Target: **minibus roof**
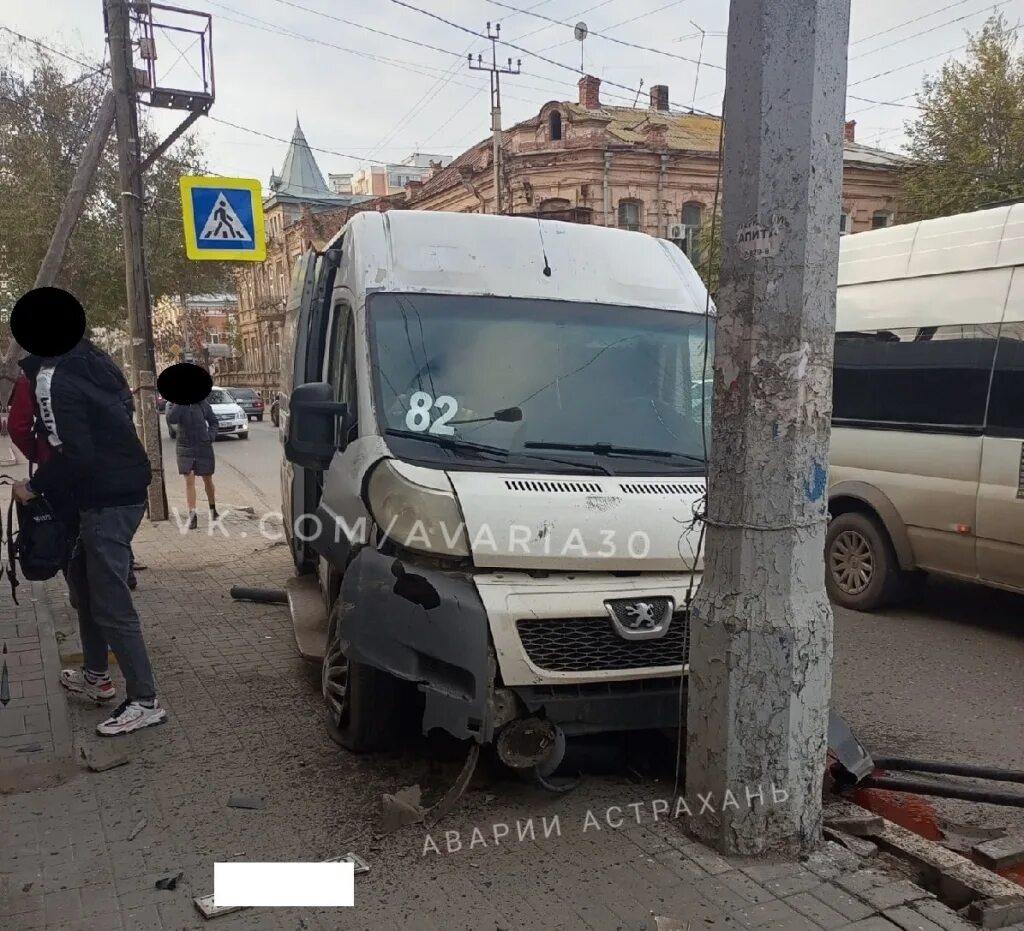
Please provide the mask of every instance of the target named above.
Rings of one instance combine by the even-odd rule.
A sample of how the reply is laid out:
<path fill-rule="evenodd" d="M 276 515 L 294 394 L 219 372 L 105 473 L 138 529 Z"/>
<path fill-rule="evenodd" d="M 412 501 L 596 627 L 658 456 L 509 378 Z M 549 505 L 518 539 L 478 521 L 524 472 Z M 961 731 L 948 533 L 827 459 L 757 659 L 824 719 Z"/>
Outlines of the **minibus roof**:
<path fill-rule="evenodd" d="M 586 225 L 519 217 L 399 210 L 382 213 L 368 211 L 354 216 L 341 233 L 349 244 L 368 290 L 487 295 L 658 308 L 704 314 L 707 300 L 704 285 L 681 250 L 673 244 L 644 234 Z"/>
<path fill-rule="evenodd" d="M 1024 202 L 845 236 L 841 239 L 838 286 L 1011 266 L 1024 265 Z"/>

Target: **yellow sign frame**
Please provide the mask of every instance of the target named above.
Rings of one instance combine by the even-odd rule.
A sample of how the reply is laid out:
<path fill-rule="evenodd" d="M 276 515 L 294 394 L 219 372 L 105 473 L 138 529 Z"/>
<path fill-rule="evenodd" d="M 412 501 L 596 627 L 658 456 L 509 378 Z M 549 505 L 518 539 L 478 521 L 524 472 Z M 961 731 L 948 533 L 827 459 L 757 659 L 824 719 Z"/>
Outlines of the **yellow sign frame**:
<path fill-rule="evenodd" d="M 262 200 L 262 185 L 258 179 L 211 176 L 184 176 L 179 179 L 182 207 L 183 229 L 186 255 L 190 260 L 205 261 L 238 261 L 261 262 L 266 259 L 265 223 Z M 200 248 L 192 197 L 192 191 L 197 188 L 214 188 L 221 191 L 247 191 L 252 209 L 254 248 L 244 250 Z"/>

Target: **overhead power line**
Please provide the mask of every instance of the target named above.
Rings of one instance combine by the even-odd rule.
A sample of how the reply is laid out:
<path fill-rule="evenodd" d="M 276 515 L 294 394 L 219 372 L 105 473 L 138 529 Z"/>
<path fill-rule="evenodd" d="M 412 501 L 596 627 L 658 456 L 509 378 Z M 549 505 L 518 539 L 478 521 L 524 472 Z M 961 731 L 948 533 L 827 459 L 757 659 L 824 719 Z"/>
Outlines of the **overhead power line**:
<path fill-rule="evenodd" d="M 649 52 L 700 66 L 709 67 L 724 71 L 724 66 L 702 62 L 696 59 L 660 49 L 631 42 L 603 33 L 591 29 L 587 32 L 588 37 L 594 37 L 627 47 Z M 490 4 L 510 10 L 516 13 L 529 15 L 570 29 L 572 24 L 514 6 L 501 0 L 486 0 Z"/>
<path fill-rule="evenodd" d="M 481 39 L 487 38 L 483 34 L 461 24 L 445 18 L 437 14 L 401 0 L 391 0 L 392 3 L 423 15 L 463 32 Z M 501 44 L 520 53 L 582 76 L 586 76 L 586 72 L 581 69 L 550 58 L 506 40 L 499 40 Z M 639 95 L 640 89 L 605 79 L 601 79 L 603 84 L 625 90 L 634 95 Z M 671 103 L 680 109 L 691 110 L 688 106 Z M 703 115 L 715 116 L 715 114 L 703 113 Z"/>
<path fill-rule="evenodd" d="M 945 6 L 879 31 L 870 34 L 850 42 L 851 47 L 876 37 L 896 31 L 904 26 L 912 24 L 928 18 L 956 7 L 961 6 L 971 0 L 957 0 Z"/>
<path fill-rule="evenodd" d="M 668 9 L 679 5 L 686 0 L 669 0 L 671 1 L 655 9 L 636 14 L 626 19 L 605 28 L 605 32 L 630 24 L 638 20 L 647 18 L 655 15 Z M 546 51 L 572 43 L 576 39 L 568 39 L 540 49 L 541 52 Z"/>
<path fill-rule="evenodd" d="M 895 40 L 887 44 L 880 46 L 850 57 L 851 61 L 868 56 L 893 47 L 907 41 L 936 31 L 949 25 L 969 19 L 984 13 L 992 11 L 1006 5 L 1011 0 L 1000 0 L 983 8 L 940 23 L 927 29 L 922 30 L 904 38 Z"/>
<path fill-rule="evenodd" d="M 72 62 L 86 69 L 94 69 L 93 74 L 102 69 L 102 66 L 97 69 L 94 63 L 89 63 L 34 38 L 23 34 L 5 25 L 0 25 L 1 29 L 13 35 L 22 40 L 30 43 L 53 54 Z"/>

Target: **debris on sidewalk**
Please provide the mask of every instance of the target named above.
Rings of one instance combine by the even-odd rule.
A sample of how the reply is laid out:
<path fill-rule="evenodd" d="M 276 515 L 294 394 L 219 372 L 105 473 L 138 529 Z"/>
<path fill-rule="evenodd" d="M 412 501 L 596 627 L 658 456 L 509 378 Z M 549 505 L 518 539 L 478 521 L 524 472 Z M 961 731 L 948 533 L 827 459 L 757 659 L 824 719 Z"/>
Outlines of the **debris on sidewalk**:
<path fill-rule="evenodd" d="M 129 763 L 133 759 L 130 754 L 107 747 L 81 747 L 80 756 L 90 770 L 97 773 L 106 771 Z"/>
<path fill-rule="evenodd" d="M 974 845 L 972 851 L 978 861 L 984 866 L 991 869 L 1007 869 L 1024 863 L 1024 838 L 1008 836 L 985 841 Z"/>
<path fill-rule="evenodd" d="M 230 588 L 231 599 L 249 601 L 259 603 L 288 605 L 288 598 L 284 589 L 265 589 L 235 585 Z"/>
<path fill-rule="evenodd" d="M 183 871 L 179 871 L 177 874 L 159 879 L 155 883 L 155 888 L 163 890 L 173 890 L 177 887 L 178 882 L 184 875 Z"/>
<path fill-rule="evenodd" d="M 381 801 L 382 809 L 382 814 L 379 833 L 384 834 L 392 833 L 407 825 L 422 822 L 426 813 L 421 804 L 421 790 L 419 785 L 412 785 L 404 788 L 393 794 L 384 794 Z"/>
<path fill-rule="evenodd" d="M 834 828 L 826 826 L 823 831 L 824 836 L 842 845 L 862 859 L 867 859 L 878 853 L 878 846 L 872 840 Z"/>
<path fill-rule="evenodd" d="M 245 909 L 248 906 L 216 906 L 214 898 L 214 893 L 194 898 L 194 903 L 197 909 L 204 918 L 208 920 Z M 353 864 L 353 874 L 358 875 L 368 872 L 370 867 L 362 858 L 350 851 L 345 855 L 327 860 L 322 862 L 349 862 Z"/>
<path fill-rule="evenodd" d="M 146 818 L 142 818 L 135 826 L 129 834 L 127 838 L 128 842 L 134 840 L 148 824 L 148 820 Z"/>
<path fill-rule="evenodd" d="M 884 824 L 882 817 L 867 810 L 844 802 L 827 804 L 823 814 L 825 827 L 848 834 L 865 837 L 881 830 Z"/>
<path fill-rule="evenodd" d="M 239 809 L 252 810 L 261 810 L 267 807 L 265 800 L 257 796 L 243 795 L 232 795 L 227 802 L 227 807 Z"/>

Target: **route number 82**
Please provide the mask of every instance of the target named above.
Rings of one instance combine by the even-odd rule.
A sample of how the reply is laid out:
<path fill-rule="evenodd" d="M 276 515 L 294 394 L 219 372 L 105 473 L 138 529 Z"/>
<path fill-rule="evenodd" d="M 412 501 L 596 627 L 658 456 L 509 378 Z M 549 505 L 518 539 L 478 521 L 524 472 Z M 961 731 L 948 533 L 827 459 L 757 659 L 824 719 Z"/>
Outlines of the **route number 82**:
<path fill-rule="evenodd" d="M 405 419 L 406 427 L 412 432 L 427 432 L 438 435 L 455 435 L 455 429 L 447 424 L 458 412 L 458 401 L 449 395 L 442 395 L 434 399 L 428 392 L 418 391 L 412 394 L 409 401 L 410 406 Z M 431 415 L 432 409 L 440 410 L 441 414 L 432 420 Z"/>

